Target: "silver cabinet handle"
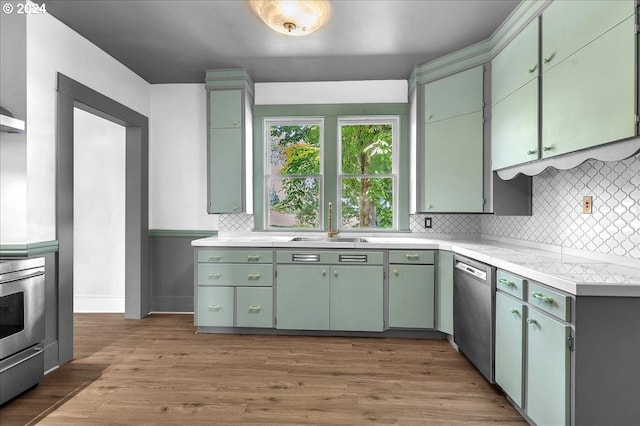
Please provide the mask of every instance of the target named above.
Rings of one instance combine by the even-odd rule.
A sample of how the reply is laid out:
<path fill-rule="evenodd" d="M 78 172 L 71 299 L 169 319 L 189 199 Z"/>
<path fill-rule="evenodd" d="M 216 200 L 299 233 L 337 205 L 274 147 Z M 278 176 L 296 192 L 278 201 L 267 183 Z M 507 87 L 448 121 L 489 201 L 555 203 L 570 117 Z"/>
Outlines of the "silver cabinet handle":
<path fill-rule="evenodd" d="M 260 260 L 260 255 L 248 255 L 247 258 L 248 261 L 256 261 Z"/>
<path fill-rule="evenodd" d="M 223 257 L 220 255 L 213 255 L 209 256 L 208 260 L 211 261 L 217 261 L 221 259 Z"/>
<path fill-rule="evenodd" d="M 208 279 L 218 279 L 222 277 L 222 274 L 220 273 L 212 273 L 208 275 Z"/>
<path fill-rule="evenodd" d="M 527 323 L 531 325 L 536 325 L 538 324 L 537 321 L 531 318 L 527 318 Z"/>
<path fill-rule="evenodd" d="M 218 311 L 222 308 L 221 307 L 220 305 L 209 305 L 209 310 Z"/>
<path fill-rule="evenodd" d="M 251 313 L 256 313 L 260 312 L 261 308 L 261 306 L 259 305 L 252 305 L 248 307 L 248 312 Z"/>
<path fill-rule="evenodd" d="M 326 270 L 322 270 L 322 276 L 326 276 Z"/>
<path fill-rule="evenodd" d="M 413 254 L 407 253 L 409 254 L 405 254 L 405 257 L 409 260 L 417 260 L 419 259 L 419 255 L 417 254 Z"/>
<path fill-rule="evenodd" d="M 521 316 L 520 315 L 520 311 L 519 313 L 518 309 L 514 308 L 510 308 L 509 311 L 512 314 L 517 317 Z"/>
<path fill-rule="evenodd" d="M 536 71 L 537 67 L 537 65 L 532 66 L 534 67 L 528 69 L 528 73 L 531 74 L 532 74 Z"/>
<path fill-rule="evenodd" d="M 338 271 L 336 270 L 334 270 L 334 277 L 338 277 Z"/>
<path fill-rule="evenodd" d="M 399 276 L 399 271 L 398 269 L 394 269 L 393 272 L 396 276 Z"/>
<path fill-rule="evenodd" d="M 249 274 L 248 275 L 248 279 L 251 280 L 255 280 L 260 278 L 261 276 L 261 274 L 259 273 L 251 273 Z"/>
<path fill-rule="evenodd" d="M 537 152 L 537 150 L 528 150 L 527 153 L 527 155 L 535 155 Z"/>
<path fill-rule="evenodd" d="M 545 146 L 544 148 L 543 146 L 543 151 L 545 151 L 545 152 L 553 150 L 553 146 Z"/>
<path fill-rule="evenodd" d="M 508 286 L 509 287 L 515 287 L 515 282 L 511 281 L 508 280 L 504 278 L 500 278 L 499 281 L 499 282 Z"/>
<path fill-rule="evenodd" d="M 553 298 L 549 296 L 545 296 L 543 293 L 539 292 L 532 292 L 532 297 L 533 297 L 542 301 L 545 303 L 549 304 L 553 304 Z"/>

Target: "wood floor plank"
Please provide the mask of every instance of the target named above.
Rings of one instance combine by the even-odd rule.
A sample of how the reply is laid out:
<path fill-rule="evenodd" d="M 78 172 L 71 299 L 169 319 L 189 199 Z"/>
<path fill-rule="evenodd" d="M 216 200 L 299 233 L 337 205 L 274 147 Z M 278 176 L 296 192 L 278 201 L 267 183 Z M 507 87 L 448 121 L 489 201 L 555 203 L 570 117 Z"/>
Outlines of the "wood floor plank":
<path fill-rule="evenodd" d="M 0 408 L 0 425 L 81 425 L 288 424 L 366 425 L 377 424 L 481 425 L 488 424 L 521 425 L 527 424 L 499 393 L 445 340 L 373 338 L 196 334 L 192 315 L 152 315 L 142 320 L 124 320 L 120 314 L 76 314 L 74 318 L 75 356 L 73 360 L 47 375 L 40 385 Z"/>

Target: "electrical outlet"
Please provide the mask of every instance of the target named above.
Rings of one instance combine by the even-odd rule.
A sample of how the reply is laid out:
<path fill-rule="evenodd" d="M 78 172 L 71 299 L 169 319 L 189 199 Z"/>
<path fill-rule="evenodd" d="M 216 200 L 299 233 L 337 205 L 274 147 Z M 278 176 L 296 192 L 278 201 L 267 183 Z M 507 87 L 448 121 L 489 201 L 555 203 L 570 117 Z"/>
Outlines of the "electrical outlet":
<path fill-rule="evenodd" d="M 425 217 L 424 222 L 425 229 L 426 228 L 432 228 L 432 218 L 430 217 Z"/>
<path fill-rule="evenodd" d="M 592 212 L 592 196 L 583 196 L 582 211 L 583 214 L 591 214 Z"/>

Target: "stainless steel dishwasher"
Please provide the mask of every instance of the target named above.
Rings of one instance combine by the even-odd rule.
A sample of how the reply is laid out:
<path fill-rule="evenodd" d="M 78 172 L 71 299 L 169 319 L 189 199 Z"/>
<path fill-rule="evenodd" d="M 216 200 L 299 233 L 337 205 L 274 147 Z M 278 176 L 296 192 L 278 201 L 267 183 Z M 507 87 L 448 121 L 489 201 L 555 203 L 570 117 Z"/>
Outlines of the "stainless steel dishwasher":
<path fill-rule="evenodd" d="M 454 341 L 459 349 L 491 383 L 494 383 L 494 333 L 495 267 L 458 255 L 454 255 L 454 293 L 453 297 L 454 329 Z"/>

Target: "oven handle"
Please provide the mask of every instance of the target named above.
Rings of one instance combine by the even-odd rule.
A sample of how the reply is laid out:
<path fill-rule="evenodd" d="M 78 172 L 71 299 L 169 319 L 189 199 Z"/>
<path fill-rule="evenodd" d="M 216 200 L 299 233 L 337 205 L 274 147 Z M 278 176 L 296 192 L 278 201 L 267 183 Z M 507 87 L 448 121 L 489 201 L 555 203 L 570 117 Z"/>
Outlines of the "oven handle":
<path fill-rule="evenodd" d="M 8 273 L 3 275 L 7 276 L 11 277 L 9 278 L 0 279 L 0 284 L 5 284 L 21 280 L 25 280 L 31 278 L 32 278 L 43 275 L 44 273 L 44 268 L 39 268 L 37 271 L 30 273 L 26 275 L 19 275 L 11 276 L 11 274 L 16 274 L 14 273 Z"/>
<path fill-rule="evenodd" d="M 34 347 L 30 353 L 29 353 L 23 358 L 1 369 L 0 370 L 0 374 L 20 364 L 25 362 L 38 355 L 45 350 L 44 349 L 41 345 L 37 345 L 39 346 Z"/>

